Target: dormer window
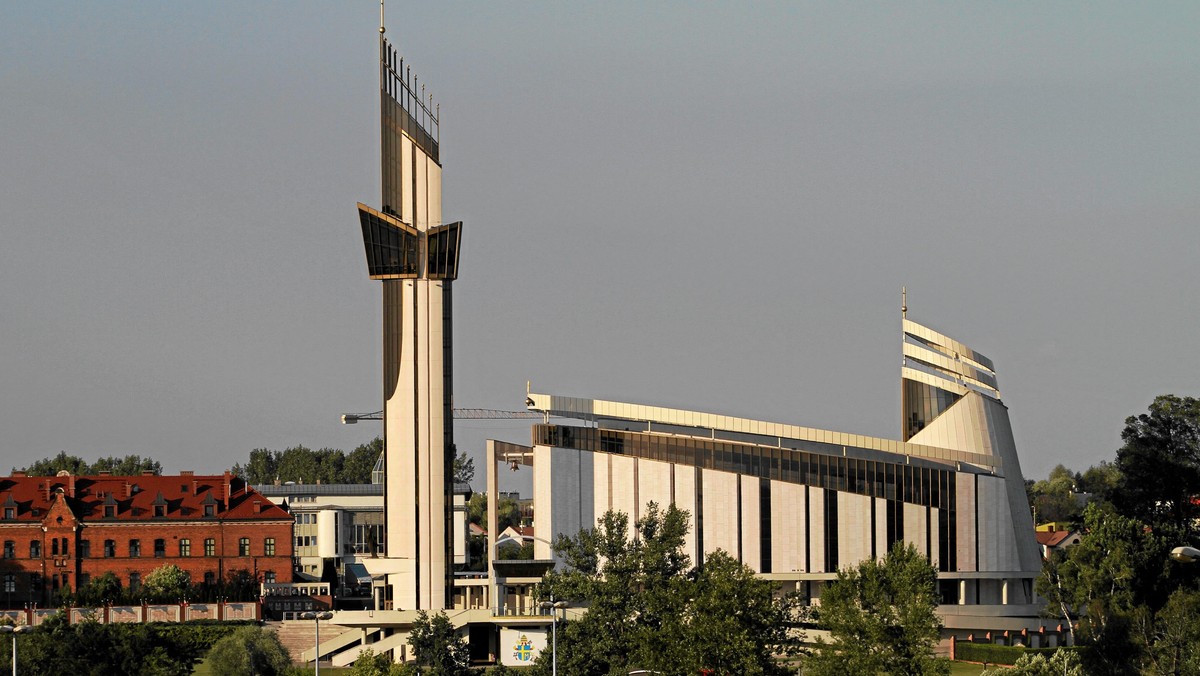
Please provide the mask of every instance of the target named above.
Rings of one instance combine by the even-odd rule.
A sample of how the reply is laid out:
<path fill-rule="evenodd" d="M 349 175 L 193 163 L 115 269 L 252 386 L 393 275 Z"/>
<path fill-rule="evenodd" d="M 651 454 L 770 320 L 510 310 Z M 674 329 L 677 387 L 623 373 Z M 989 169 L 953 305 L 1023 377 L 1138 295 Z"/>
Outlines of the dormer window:
<path fill-rule="evenodd" d="M 4 520 L 10 520 L 15 519 L 15 508 L 9 507 L 4 507 Z"/>
<path fill-rule="evenodd" d="M 155 500 L 153 503 L 154 517 L 165 517 L 167 512 L 168 503 L 161 491 L 157 495 Z"/>
<path fill-rule="evenodd" d="M 104 505 L 104 518 L 113 518 L 117 515 L 115 513 L 116 509 L 115 505 Z"/>
<path fill-rule="evenodd" d="M 213 497 L 212 492 L 208 492 L 202 502 L 204 516 L 209 517 L 215 516 L 219 502 Z"/>

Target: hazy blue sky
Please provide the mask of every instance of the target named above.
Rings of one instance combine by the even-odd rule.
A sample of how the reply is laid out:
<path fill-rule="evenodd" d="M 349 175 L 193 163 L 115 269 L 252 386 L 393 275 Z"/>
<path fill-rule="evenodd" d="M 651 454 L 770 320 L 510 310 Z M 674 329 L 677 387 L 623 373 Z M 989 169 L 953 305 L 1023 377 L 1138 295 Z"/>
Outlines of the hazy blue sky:
<path fill-rule="evenodd" d="M 455 308 L 456 405 L 521 409 L 527 378 L 538 391 L 703 410 L 895 438 L 899 434 L 900 286 L 908 285 L 910 316 L 993 357 L 1027 476 L 1042 476 L 1059 461 L 1079 469 L 1114 455 L 1123 421 L 1161 393 L 1200 395 L 1200 228 L 1200 3 L 473 3 L 439 2 L 388 6 L 388 33 L 441 105 L 445 217 L 466 222 Z M 258 447 L 355 447 L 378 428 L 339 426 L 338 414 L 381 407 L 380 290 L 367 276 L 354 202 L 378 204 L 377 3 L 357 2 L 119 3 L 4 2 L 0 7 L 0 459 L 4 470 L 63 450 L 85 456 L 134 453 L 161 458 L 169 471 L 221 472 Z M 480 454 L 485 436 L 528 442 L 527 424 L 461 422 L 459 445 Z"/>

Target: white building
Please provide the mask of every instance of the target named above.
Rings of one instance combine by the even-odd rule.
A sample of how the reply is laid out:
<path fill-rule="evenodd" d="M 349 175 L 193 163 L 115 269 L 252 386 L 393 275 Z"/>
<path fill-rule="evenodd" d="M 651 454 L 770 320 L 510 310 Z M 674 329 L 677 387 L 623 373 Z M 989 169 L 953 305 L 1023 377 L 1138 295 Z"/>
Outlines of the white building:
<path fill-rule="evenodd" d="M 1032 585 L 1042 566 L 1006 408 L 1001 402 L 992 361 L 965 345 L 905 318 L 903 322 L 902 439 L 896 440 L 677 409 L 531 393 L 526 405 L 549 416 L 575 419 L 583 423 L 534 425 L 532 446 L 492 445 L 493 460 L 531 465 L 533 470 L 535 559 L 551 559 L 553 537 L 591 527 L 610 508 L 638 518 L 649 502 L 676 505 L 692 514 L 686 551 L 696 564 L 717 549 L 725 550 L 764 576 L 819 601 L 822 584 L 865 558 L 881 558 L 897 540 L 910 543 L 937 567 L 943 602 L 941 613 L 949 630 L 1025 629 L 1041 610 Z"/>

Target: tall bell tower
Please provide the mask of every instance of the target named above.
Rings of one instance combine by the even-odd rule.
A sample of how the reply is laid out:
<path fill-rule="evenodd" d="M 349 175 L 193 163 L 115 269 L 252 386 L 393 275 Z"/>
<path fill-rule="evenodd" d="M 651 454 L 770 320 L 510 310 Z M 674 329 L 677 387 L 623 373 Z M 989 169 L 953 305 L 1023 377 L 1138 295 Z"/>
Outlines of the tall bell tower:
<path fill-rule="evenodd" d="M 385 561 L 370 567 L 387 573 L 394 610 L 447 608 L 452 587 L 451 509 L 453 445 L 452 390 L 452 282 L 456 276 L 462 223 L 443 223 L 442 214 L 438 111 L 384 35 L 381 4 L 379 51 L 381 120 L 382 203 L 378 210 L 359 202 L 358 209 L 370 278 L 383 282 L 383 407 L 385 475 Z"/>

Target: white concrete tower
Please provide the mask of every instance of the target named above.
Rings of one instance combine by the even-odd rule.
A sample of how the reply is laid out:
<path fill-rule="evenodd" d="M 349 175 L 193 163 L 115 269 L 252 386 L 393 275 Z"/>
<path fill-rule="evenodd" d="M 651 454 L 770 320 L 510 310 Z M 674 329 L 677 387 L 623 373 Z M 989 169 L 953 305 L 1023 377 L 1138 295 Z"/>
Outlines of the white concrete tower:
<path fill-rule="evenodd" d="M 394 610 L 442 609 L 448 606 L 452 562 L 450 518 L 453 461 L 451 289 L 457 270 L 461 223 L 442 223 L 441 176 L 437 111 L 380 30 L 382 205 L 379 211 L 358 203 L 370 278 L 383 281 L 383 354 L 386 560 L 370 568 L 387 574 Z"/>

